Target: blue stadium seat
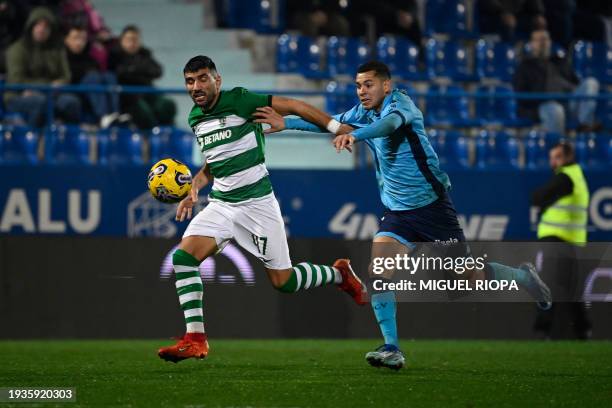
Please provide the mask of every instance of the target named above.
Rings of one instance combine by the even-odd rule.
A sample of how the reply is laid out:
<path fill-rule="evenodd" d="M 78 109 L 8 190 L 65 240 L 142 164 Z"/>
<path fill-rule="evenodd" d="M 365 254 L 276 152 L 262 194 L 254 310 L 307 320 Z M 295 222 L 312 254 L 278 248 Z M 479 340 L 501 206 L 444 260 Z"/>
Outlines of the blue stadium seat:
<path fill-rule="evenodd" d="M 517 59 L 516 52 L 512 44 L 501 42 L 496 42 L 480 39 L 476 45 L 476 75 L 478 79 L 498 79 L 504 82 L 511 82 L 517 66 Z"/>
<path fill-rule="evenodd" d="M 612 97 L 608 97 L 610 98 L 602 99 L 598 100 L 597 104 L 596 119 L 600 121 L 606 129 L 612 129 Z M 600 92 L 600 94 L 606 94 L 605 90 Z"/>
<path fill-rule="evenodd" d="M 419 69 L 419 50 L 417 46 L 404 38 L 391 36 L 382 36 L 378 38 L 376 46 L 378 59 L 388 65 L 393 76 L 413 80 L 419 80 L 424 79 L 424 75 Z"/>
<path fill-rule="evenodd" d="M 39 136 L 34 130 L 26 126 L 8 126 L 0 125 L 0 139 L 3 139 L 0 143 L 0 164 L 37 164 L 38 160 L 37 153 Z"/>
<path fill-rule="evenodd" d="M 351 68 L 348 65 L 347 57 L 348 49 L 348 38 L 344 37 L 330 36 L 327 41 L 327 70 L 330 76 L 334 77 L 338 75 L 348 74 Z"/>
<path fill-rule="evenodd" d="M 103 165 L 138 165 L 143 164 L 142 149 L 142 138 L 140 134 L 128 128 L 110 128 L 101 130 L 97 133 L 98 151 L 98 164 Z"/>
<path fill-rule="evenodd" d="M 365 39 L 359 38 L 349 38 L 347 46 L 347 62 L 349 69 L 347 73 L 352 76 L 355 74 L 358 66 L 368 61 L 372 58 L 372 51 Z"/>
<path fill-rule="evenodd" d="M 299 36 L 295 35 L 283 34 L 279 36 L 277 43 L 277 64 L 276 62 L 277 72 L 286 73 L 297 73 L 299 70 L 298 43 Z"/>
<path fill-rule="evenodd" d="M 480 169 L 520 169 L 520 142 L 516 137 L 512 136 L 507 133 L 502 131 L 498 132 L 486 130 L 481 130 L 476 140 L 476 167 Z"/>
<path fill-rule="evenodd" d="M 193 157 L 194 137 L 193 133 L 179 128 L 169 127 L 154 127 L 149 137 L 149 145 L 150 161 L 153 163 L 163 158 L 170 157 L 178 160 L 188 165 L 192 165 Z"/>
<path fill-rule="evenodd" d="M 45 131 L 45 161 L 50 164 L 82 164 L 87 165 L 91 164 L 89 153 L 91 144 L 89 135 L 78 126 L 73 125 L 61 126 L 54 125 Z"/>
<path fill-rule="evenodd" d="M 433 79 L 441 77 L 446 77 L 458 81 L 470 81 L 476 79 L 470 70 L 470 64 L 468 60 L 469 53 L 468 48 L 455 42 L 439 40 L 432 38 L 427 41 L 426 46 L 427 78 Z"/>
<path fill-rule="evenodd" d="M 594 77 L 605 83 L 612 83 L 612 49 L 608 48 L 606 44 L 602 43 L 594 43 L 586 41 L 579 41 L 574 44 L 573 53 L 573 66 L 579 78 Z"/>
<path fill-rule="evenodd" d="M 518 127 L 529 126 L 533 124 L 531 120 L 517 117 L 517 103 L 515 98 L 510 95 L 514 92 L 510 85 L 482 85 L 477 88 L 477 93 L 484 93 L 493 95 L 489 98 L 485 97 L 475 99 L 476 117 L 482 125 L 490 125 L 497 124 L 514 127 Z M 502 95 L 502 98 L 492 96 L 494 95 Z"/>
<path fill-rule="evenodd" d="M 355 105 L 360 103 L 355 90 L 355 86 L 353 82 L 346 82 L 330 81 L 326 87 L 326 111 L 332 114 L 342 113 L 350 109 Z"/>
<path fill-rule="evenodd" d="M 428 131 L 428 137 L 432 146 L 437 154 L 439 159 L 441 168 L 446 169 L 470 168 L 469 147 L 469 141 L 463 134 L 457 131 L 431 128 Z"/>
<path fill-rule="evenodd" d="M 468 8 L 467 5 L 467 0 L 427 0 L 425 8 L 425 32 L 428 37 L 436 33 L 444 33 L 465 38 L 471 36 L 468 30 L 467 17 Z"/>
<path fill-rule="evenodd" d="M 310 37 L 300 36 L 298 39 L 298 61 L 299 71 L 304 77 L 312 79 L 319 79 L 329 77 L 323 68 L 323 64 L 322 51 L 316 39 Z"/>
<path fill-rule="evenodd" d="M 360 38 L 349 38 L 332 36 L 328 39 L 327 46 L 327 73 L 332 77 L 339 75 L 354 75 L 358 66 L 366 62 L 371 59 L 372 52 L 366 41 Z"/>
<path fill-rule="evenodd" d="M 552 146 L 565 139 L 563 136 L 555 133 L 533 130 L 532 129 L 527 136 L 525 143 L 525 167 L 529 169 L 540 169 L 549 168 L 548 152 Z"/>
<path fill-rule="evenodd" d="M 609 169 L 612 164 L 612 139 L 609 135 L 590 133 L 581 133 L 576 136 L 575 145 L 576 161 L 586 168 L 595 169 L 600 169 L 605 168 Z"/>
<path fill-rule="evenodd" d="M 247 2 L 240 0 L 225 0 L 222 2 L 215 2 L 222 7 L 220 11 L 224 20 L 230 28 L 245 28 L 254 30 L 259 33 L 278 33 L 283 31 L 285 26 L 285 20 L 283 17 L 285 14 L 285 1 L 253 1 Z"/>
<path fill-rule="evenodd" d="M 478 124 L 476 120 L 470 118 L 468 100 L 466 93 L 463 88 L 457 85 L 430 85 L 429 92 L 440 94 L 440 96 L 428 96 L 426 99 L 426 110 L 425 121 L 427 125 L 436 126 L 474 126 Z M 451 94 L 454 96 L 441 96 L 445 94 Z"/>

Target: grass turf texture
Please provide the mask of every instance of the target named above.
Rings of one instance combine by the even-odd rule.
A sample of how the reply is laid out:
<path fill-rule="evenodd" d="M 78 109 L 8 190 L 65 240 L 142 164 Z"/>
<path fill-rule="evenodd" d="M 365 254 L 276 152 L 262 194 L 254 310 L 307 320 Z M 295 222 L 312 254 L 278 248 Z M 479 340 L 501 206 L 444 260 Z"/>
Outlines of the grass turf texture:
<path fill-rule="evenodd" d="M 429 407 L 454 406 L 466 407 L 555 406 L 612 406 L 612 342 L 520 342 L 496 341 L 404 341 L 403 346 L 407 356 L 407 366 L 399 372 L 367 366 L 363 354 L 378 345 L 373 340 L 265 340 L 222 340 L 212 339 L 210 356 L 204 360 L 187 360 L 177 364 L 161 361 L 156 354 L 157 347 L 172 343 L 167 341 L 0 341 L 0 387 L 16 386 L 77 387 L 77 403 L 68 403 L 63 406 L 125 406 L 146 407 L 165 406 L 218 407 L 402 407 L 406 406 Z M 50 407 L 51 403 L 38 404 L 18 403 L 18 407 L 33 406 Z"/>

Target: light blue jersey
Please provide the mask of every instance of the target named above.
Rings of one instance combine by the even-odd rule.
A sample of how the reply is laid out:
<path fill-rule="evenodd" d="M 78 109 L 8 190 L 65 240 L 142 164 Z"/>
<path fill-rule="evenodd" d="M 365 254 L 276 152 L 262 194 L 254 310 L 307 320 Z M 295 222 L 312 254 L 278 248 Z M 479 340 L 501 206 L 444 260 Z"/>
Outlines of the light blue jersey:
<path fill-rule="evenodd" d="M 395 211 L 409 210 L 425 206 L 433 202 L 450 189 L 450 181 L 448 175 L 440 169 L 438 156 L 433 149 L 425 133 L 423 115 L 407 94 L 400 90 L 396 89 L 385 97 L 380 113 L 373 110 L 366 110 L 360 103 L 347 112 L 333 116 L 339 121 L 350 125 L 358 129 L 351 133 L 358 140 L 363 140 L 370 149 L 373 156 L 382 204 L 390 210 Z M 299 119 L 286 119 L 286 128 L 313 130 L 313 125 Z"/>

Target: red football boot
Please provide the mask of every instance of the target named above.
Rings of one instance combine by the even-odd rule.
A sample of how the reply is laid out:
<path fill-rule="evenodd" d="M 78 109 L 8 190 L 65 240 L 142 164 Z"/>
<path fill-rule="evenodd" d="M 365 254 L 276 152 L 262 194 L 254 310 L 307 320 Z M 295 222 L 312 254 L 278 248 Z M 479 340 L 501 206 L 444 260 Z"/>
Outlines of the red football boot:
<path fill-rule="evenodd" d="M 170 361 L 176 363 L 185 359 L 192 358 L 202 359 L 207 356 L 209 349 L 207 339 L 207 335 L 204 333 L 186 333 L 175 345 L 158 349 L 158 353 L 159 357 L 167 361 Z"/>
<path fill-rule="evenodd" d="M 367 294 L 367 289 L 365 285 L 355 273 L 350 265 L 350 260 L 346 259 L 339 259 L 334 262 L 333 266 L 339 270 L 343 280 L 342 283 L 338 284 L 338 288 L 344 291 L 352 297 L 358 305 L 364 305 L 368 303 Z"/>

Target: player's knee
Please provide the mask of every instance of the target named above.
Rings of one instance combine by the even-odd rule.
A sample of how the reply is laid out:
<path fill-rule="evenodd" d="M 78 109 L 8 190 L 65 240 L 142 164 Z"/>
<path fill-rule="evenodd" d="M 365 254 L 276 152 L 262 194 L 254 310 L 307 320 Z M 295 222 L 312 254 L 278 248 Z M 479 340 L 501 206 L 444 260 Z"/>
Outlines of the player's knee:
<path fill-rule="evenodd" d="M 268 270 L 268 273 L 272 286 L 276 289 L 282 292 L 292 292 L 287 284 L 290 278 L 292 272 L 291 268 L 286 270 Z"/>
<path fill-rule="evenodd" d="M 173 265 L 183 265 L 186 260 L 193 263 L 200 263 L 199 259 L 193 253 L 186 249 L 179 247 L 173 254 L 172 259 Z"/>

